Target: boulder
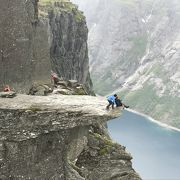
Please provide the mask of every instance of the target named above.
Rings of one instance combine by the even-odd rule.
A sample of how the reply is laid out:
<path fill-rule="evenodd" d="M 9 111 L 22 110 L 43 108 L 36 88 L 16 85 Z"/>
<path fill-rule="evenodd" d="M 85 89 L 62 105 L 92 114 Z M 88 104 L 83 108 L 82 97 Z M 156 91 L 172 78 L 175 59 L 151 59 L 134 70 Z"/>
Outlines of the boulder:
<path fill-rule="evenodd" d="M 88 94 L 84 88 L 83 85 L 79 85 L 81 86 L 77 86 L 74 90 L 75 94 L 74 92 L 74 95 L 87 95 Z"/>
<path fill-rule="evenodd" d="M 38 85 L 34 84 L 30 89 L 28 95 L 33 95 L 42 96 L 47 95 L 47 94 L 52 92 L 53 91 L 52 88 L 48 87 L 50 86 L 44 85 Z"/>
<path fill-rule="evenodd" d="M 67 81 L 59 80 L 57 83 L 57 85 L 64 86 L 62 87 L 67 87 L 68 86 L 68 82 Z"/>
<path fill-rule="evenodd" d="M 74 88 L 78 86 L 78 81 L 76 80 L 68 80 L 68 86 L 72 88 Z"/>
<path fill-rule="evenodd" d="M 0 92 L 0 97 L 3 98 L 12 98 L 16 96 L 16 93 L 14 91 L 11 91 L 7 92 Z"/>
<path fill-rule="evenodd" d="M 54 94 L 58 94 L 67 95 L 72 95 L 74 93 L 70 90 L 66 89 L 57 89 L 53 91 Z"/>

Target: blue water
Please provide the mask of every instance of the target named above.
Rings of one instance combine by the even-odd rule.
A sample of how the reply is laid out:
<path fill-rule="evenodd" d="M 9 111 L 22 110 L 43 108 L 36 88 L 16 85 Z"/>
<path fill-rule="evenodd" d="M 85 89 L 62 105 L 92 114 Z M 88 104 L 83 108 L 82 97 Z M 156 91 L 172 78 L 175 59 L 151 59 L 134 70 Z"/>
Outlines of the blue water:
<path fill-rule="evenodd" d="M 140 175 L 144 180 L 180 180 L 180 132 L 164 128 L 160 126 L 153 122 L 149 121 L 146 117 L 130 112 L 124 110 L 122 115 L 118 118 L 108 122 L 108 129 L 113 140 L 127 147 L 127 151 L 131 153 L 133 157 L 133 167 Z"/>

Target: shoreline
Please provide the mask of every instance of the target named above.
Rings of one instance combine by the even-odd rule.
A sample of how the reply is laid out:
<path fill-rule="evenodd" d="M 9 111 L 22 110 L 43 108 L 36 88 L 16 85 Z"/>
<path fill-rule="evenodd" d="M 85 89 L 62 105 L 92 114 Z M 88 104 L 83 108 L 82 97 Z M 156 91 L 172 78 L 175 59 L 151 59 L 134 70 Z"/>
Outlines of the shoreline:
<path fill-rule="evenodd" d="M 151 117 L 145 114 L 139 112 L 132 109 L 126 109 L 126 110 L 135 114 L 137 114 L 141 116 L 145 117 L 152 122 L 153 122 L 159 125 L 160 126 L 170 130 L 172 130 L 180 132 L 180 129 L 177 128 L 166 124 L 154 119 Z"/>

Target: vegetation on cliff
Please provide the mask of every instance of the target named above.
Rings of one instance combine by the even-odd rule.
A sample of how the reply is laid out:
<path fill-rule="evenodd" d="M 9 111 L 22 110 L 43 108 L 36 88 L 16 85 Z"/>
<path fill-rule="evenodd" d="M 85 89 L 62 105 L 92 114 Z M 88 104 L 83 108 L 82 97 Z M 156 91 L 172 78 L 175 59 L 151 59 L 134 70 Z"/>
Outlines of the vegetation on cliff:
<path fill-rule="evenodd" d="M 39 3 L 39 15 L 42 16 L 46 16 L 48 15 L 48 11 L 52 11 L 51 10 L 60 12 L 60 11 L 68 13 L 69 12 L 73 12 L 75 18 L 77 22 L 82 22 L 80 21 L 85 20 L 85 15 L 84 17 L 83 12 L 79 11 L 77 6 L 73 4 L 68 0 L 40 0 Z"/>

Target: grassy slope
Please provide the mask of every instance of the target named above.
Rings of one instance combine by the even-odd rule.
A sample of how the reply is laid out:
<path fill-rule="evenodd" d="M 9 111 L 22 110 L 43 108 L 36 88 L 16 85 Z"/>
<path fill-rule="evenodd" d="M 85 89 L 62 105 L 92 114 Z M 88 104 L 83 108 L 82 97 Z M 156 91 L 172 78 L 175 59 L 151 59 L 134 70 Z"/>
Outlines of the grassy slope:
<path fill-rule="evenodd" d="M 116 62 L 111 65 L 111 69 L 107 69 L 104 73 L 102 77 L 101 76 L 100 74 L 93 74 L 92 72 L 92 78 L 94 86 L 95 91 L 96 93 L 101 95 L 105 95 L 112 91 L 113 91 L 119 87 L 118 78 L 116 77 L 114 77 L 114 72 L 118 72 L 119 71 L 119 67 L 123 67 L 124 69 L 128 69 L 128 67 L 131 67 L 135 63 L 141 59 L 145 53 L 146 49 L 147 41 L 147 35 L 145 34 L 141 35 L 138 35 L 128 39 L 129 43 L 132 44 L 132 47 L 128 50 L 123 58 L 124 59 L 120 59 Z"/>
<path fill-rule="evenodd" d="M 134 109 L 141 112 L 151 116 L 155 119 L 159 120 L 160 118 L 161 122 L 163 122 L 167 123 L 173 126 L 180 128 L 180 110 L 179 112 L 180 106 L 180 98 L 171 96 L 166 96 L 158 97 L 156 93 L 152 86 L 146 84 L 143 88 L 143 89 L 127 93 L 128 92 L 122 92 L 118 94 L 123 95 L 125 95 L 124 102 L 128 104 Z"/>
<path fill-rule="evenodd" d="M 154 75 L 154 77 L 158 77 L 162 79 L 163 83 L 167 86 L 166 89 L 165 93 L 166 94 L 161 97 L 157 96 L 157 92 L 154 88 L 154 85 L 153 85 L 148 81 L 144 84 L 142 89 L 136 91 L 128 92 L 128 90 L 123 92 L 120 92 L 119 94 L 126 97 L 124 99 L 126 103 L 131 105 L 132 109 L 133 109 L 151 116 L 155 119 L 160 120 L 160 121 L 176 127 L 180 128 L 180 98 L 171 96 L 168 91 L 172 88 L 171 82 L 169 81 L 167 73 L 162 69 L 161 65 L 157 63 L 152 68 L 145 72 L 144 73 L 147 77 L 150 73 Z"/>

